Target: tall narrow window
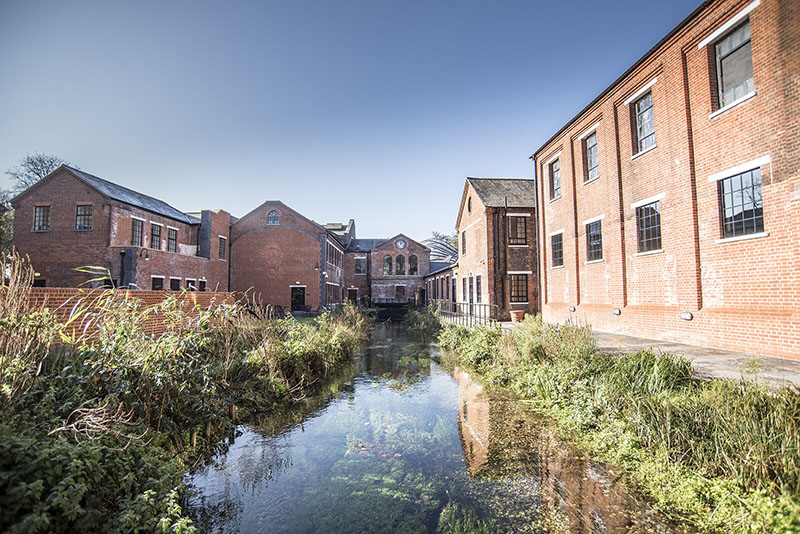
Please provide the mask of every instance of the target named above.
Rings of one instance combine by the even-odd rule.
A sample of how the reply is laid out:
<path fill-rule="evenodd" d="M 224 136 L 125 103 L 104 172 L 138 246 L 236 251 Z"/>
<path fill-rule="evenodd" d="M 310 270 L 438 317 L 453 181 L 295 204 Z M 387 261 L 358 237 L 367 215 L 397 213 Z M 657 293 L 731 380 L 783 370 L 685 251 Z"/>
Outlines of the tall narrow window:
<path fill-rule="evenodd" d="M 405 275 L 405 257 L 401 255 L 399 255 L 396 259 L 396 273 L 394 274 L 401 275 Z"/>
<path fill-rule="evenodd" d="M 509 245 L 527 245 L 527 217 L 519 216 L 509 216 Z"/>
<path fill-rule="evenodd" d="M 464 230 L 461 235 L 461 254 L 465 256 L 466 250 L 466 231 Z"/>
<path fill-rule="evenodd" d="M 471 305 L 474 301 L 474 277 L 470 276 L 469 279 L 469 292 L 468 296 L 469 302 Z"/>
<path fill-rule="evenodd" d="M 584 139 L 584 146 L 585 171 L 584 183 L 599 177 L 599 162 L 597 142 L 597 133 L 594 132 Z"/>
<path fill-rule="evenodd" d="M 280 217 L 278 211 L 272 210 L 268 215 L 267 225 L 279 225 L 280 221 Z"/>
<path fill-rule="evenodd" d="M 557 159 L 549 164 L 550 199 L 554 200 L 561 197 L 560 167 L 560 160 Z"/>
<path fill-rule="evenodd" d="M 480 275 L 476 275 L 475 281 L 476 285 L 476 301 L 477 303 L 481 303 L 482 299 L 481 294 L 482 296 L 482 290 L 481 277 Z"/>
<path fill-rule="evenodd" d="M 151 223 L 150 242 L 150 248 L 158 250 L 162 249 L 161 248 L 161 232 L 162 228 L 160 224 Z"/>
<path fill-rule="evenodd" d="M 391 275 L 392 273 L 392 257 L 389 255 L 385 255 L 383 261 L 383 274 L 386 275 Z"/>
<path fill-rule="evenodd" d="M 448 275 L 445 279 L 445 298 L 446 300 L 450 300 L 450 278 Z"/>
<path fill-rule="evenodd" d="M 510 302 L 515 303 L 524 303 L 528 302 L 528 279 L 527 274 L 512 274 L 510 277 Z"/>
<path fill-rule="evenodd" d="M 552 265 L 554 267 L 559 267 L 563 266 L 563 233 L 559 233 L 551 236 Z"/>
<path fill-rule="evenodd" d="M 655 146 L 655 135 L 653 107 L 652 91 L 648 93 L 635 102 L 633 108 L 636 121 L 636 126 L 635 153 L 642 152 L 654 146 Z"/>
<path fill-rule="evenodd" d="M 418 259 L 416 255 L 410 255 L 408 261 L 408 269 L 409 275 L 418 275 Z"/>
<path fill-rule="evenodd" d="M 462 279 L 462 302 L 466 302 L 467 298 L 467 278 L 465 277 L 463 278 Z"/>
<path fill-rule="evenodd" d="M 457 300 L 456 296 L 457 284 L 457 280 L 455 276 L 452 279 L 452 287 L 451 298 L 451 302 L 455 303 Z"/>
<path fill-rule="evenodd" d="M 720 201 L 720 216 L 722 223 L 722 238 L 727 238 L 764 232 L 761 170 L 758 168 L 718 181 L 718 193 Z"/>
<path fill-rule="evenodd" d="M 34 220 L 33 231 L 50 231 L 50 206 L 34 206 Z"/>
<path fill-rule="evenodd" d="M 220 236 L 219 239 L 219 253 L 218 257 L 221 261 L 226 259 L 227 247 L 227 238 Z"/>
<path fill-rule="evenodd" d="M 638 253 L 647 252 L 662 249 L 660 219 L 660 200 L 652 203 L 642 206 L 636 208 L 637 232 L 637 237 Z"/>
<path fill-rule="evenodd" d="M 139 247 L 143 246 L 143 221 L 138 219 L 131 219 L 132 223 L 131 245 Z"/>
<path fill-rule="evenodd" d="M 586 225 L 587 261 L 595 261 L 603 259 L 602 248 L 602 234 L 601 221 L 596 221 Z"/>
<path fill-rule="evenodd" d="M 723 107 L 736 101 L 754 92 L 753 71 L 750 31 L 750 25 L 749 20 L 733 30 L 715 44 L 716 65 L 719 100 L 719 107 Z"/>
<path fill-rule="evenodd" d="M 92 205 L 77 205 L 76 208 L 76 230 L 90 230 L 92 227 Z"/>
<path fill-rule="evenodd" d="M 172 252 L 177 252 L 177 229 L 172 228 L 168 228 L 167 251 Z"/>
<path fill-rule="evenodd" d="M 355 274 L 366 274 L 366 258 L 354 258 L 354 264 Z"/>

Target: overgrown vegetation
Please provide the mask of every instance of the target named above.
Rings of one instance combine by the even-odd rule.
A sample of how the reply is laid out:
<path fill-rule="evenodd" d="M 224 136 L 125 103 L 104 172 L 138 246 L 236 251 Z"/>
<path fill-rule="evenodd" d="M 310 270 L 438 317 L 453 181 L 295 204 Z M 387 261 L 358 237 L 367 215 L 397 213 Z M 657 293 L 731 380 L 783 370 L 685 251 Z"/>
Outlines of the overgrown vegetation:
<path fill-rule="evenodd" d="M 189 466 L 211 450 L 220 437 L 233 431 L 236 420 L 302 398 L 319 379 L 351 356 L 369 334 L 370 318 L 349 305 L 304 324 L 292 319 L 268 320 L 238 304 L 219 302 L 210 309 L 186 306 L 185 294 L 175 293 L 154 307 L 141 307 L 138 301 L 110 292 L 90 292 L 68 304 L 72 311 L 68 324 L 60 324 L 48 309 L 29 309 L 28 298 L 33 274 L 29 265 L 17 257 L 3 269 L 8 278 L 0 290 L 0 510 L 0 531 L 21 532 L 109 531 L 188 532 L 195 530 L 180 505 L 183 476 Z M 144 324 L 155 315 L 167 323 L 161 336 L 147 336 Z"/>
<path fill-rule="evenodd" d="M 583 443 L 592 453 L 628 470 L 631 479 L 668 518 L 708 531 L 731 532 L 800 532 L 800 395 L 788 388 L 774 390 L 746 379 L 739 382 L 719 380 L 702 381 L 693 379 L 691 364 L 682 358 L 644 351 L 619 357 L 596 352 L 589 328 L 575 325 L 543 325 L 540 318 L 527 317 L 521 327 L 506 335 L 497 328 L 478 328 L 471 332 L 450 324 L 443 325 L 439 339 L 442 346 L 455 352 L 462 363 L 469 366 L 488 382 L 506 387 L 538 406 Z"/>
<path fill-rule="evenodd" d="M 425 307 L 420 310 L 409 310 L 406 315 L 404 320 L 407 328 L 415 337 L 425 340 L 429 340 L 435 337 L 439 333 L 441 326 L 441 322 L 439 318 L 439 309 L 436 303 L 430 302 Z"/>

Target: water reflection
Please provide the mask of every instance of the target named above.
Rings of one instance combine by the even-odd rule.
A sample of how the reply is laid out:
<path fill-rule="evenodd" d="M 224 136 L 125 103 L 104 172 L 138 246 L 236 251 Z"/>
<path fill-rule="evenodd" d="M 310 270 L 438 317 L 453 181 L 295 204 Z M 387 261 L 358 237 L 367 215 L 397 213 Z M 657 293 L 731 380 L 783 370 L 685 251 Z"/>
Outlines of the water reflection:
<path fill-rule="evenodd" d="M 519 403 L 495 393 L 487 394 L 467 373 L 442 367 L 435 347 L 409 339 L 397 324 L 376 327 L 371 344 L 346 368 L 311 398 L 242 426 L 220 446 L 220 452 L 186 479 L 195 492 L 186 505 L 204 530 L 226 532 L 530 532 L 556 531 L 599 532 L 655 531 L 655 522 L 625 495 L 604 466 L 571 455 L 570 448 L 559 442 L 543 423 Z"/>

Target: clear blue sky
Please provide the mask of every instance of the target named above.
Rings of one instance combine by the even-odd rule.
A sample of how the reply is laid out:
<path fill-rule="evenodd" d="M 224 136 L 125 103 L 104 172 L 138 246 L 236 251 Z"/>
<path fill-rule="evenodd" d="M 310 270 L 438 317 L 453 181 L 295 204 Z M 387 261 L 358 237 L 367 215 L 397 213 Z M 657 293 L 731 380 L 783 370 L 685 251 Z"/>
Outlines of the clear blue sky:
<path fill-rule="evenodd" d="M 594 2 L 590 1 L 365 1 L 197 2 L 0 0 L 0 170 L 5 171 L 27 153 L 42 152 L 61 155 L 86 171 L 160 198 L 185 211 L 221 207 L 240 217 L 266 199 L 279 199 L 321 223 L 356 218 L 359 237 L 389 236 L 401 232 L 422 240 L 433 230 L 452 231 L 465 176 L 533 177 L 529 155 L 697 6 L 700 0 Z M 0 187 L 10 185 L 3 174 Z"/>

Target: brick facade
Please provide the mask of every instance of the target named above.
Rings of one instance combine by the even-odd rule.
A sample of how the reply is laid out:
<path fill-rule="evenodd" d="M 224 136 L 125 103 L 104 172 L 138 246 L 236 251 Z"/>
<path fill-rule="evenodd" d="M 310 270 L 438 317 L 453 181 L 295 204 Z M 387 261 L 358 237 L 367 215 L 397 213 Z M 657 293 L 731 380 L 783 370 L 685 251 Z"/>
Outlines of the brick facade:
<path fill-rule="evenodd" d="M 722 0 L 705 3 L 534 154 L 540 219 L 543 318 L 547 321 L 579 320 L 603 331 L 800 358 L 800 241 L 796 238 L 800 220 L 800 89 L 800 4 L 789 0 Z M 719 180 L 760 169 L 764 229 L 726 240 L 723 229 Z M 754 92 L 720 110 L 714 45 L 749 20 Z M 661 247 L 641 252 L 637 232 L 637 208 L 659 201 Z M 642 152 L 632 139 L 636 134 L 634 101 L 651 92 L 656 145 Z M 602 231 L 602 259 L 591 262 L 587 255 L 587 223 L 599 220 Z M 587 137 L 593 130 L 596 134 L 600 176 L 587 182 Z M 553 266 L 553 235 L 562 235 L 563 266 Z M 558 161 L 561 195 L 552 195 L 551 163 Z M 745 218 L 749 213 L 733 211 L 731 217 Z"/>
<path fill-rule="evenodd" d="M 411 299 L 423 303 L 425 290 L 424 275 L 430 271 L 430 249 L 402 234 L 400 234 L 374 247 L 370 252 L 371 261 L 369 266 L 370 280 L 370 290 L 372 299 Z M 384 271 L 384 262 L 386 258 L 392 259 L 388 265 L 392 268 L 388 274 Z M 413 262 L 416 262 L 416 268 L 412 269 Z"/>

